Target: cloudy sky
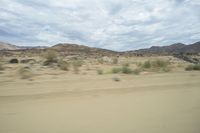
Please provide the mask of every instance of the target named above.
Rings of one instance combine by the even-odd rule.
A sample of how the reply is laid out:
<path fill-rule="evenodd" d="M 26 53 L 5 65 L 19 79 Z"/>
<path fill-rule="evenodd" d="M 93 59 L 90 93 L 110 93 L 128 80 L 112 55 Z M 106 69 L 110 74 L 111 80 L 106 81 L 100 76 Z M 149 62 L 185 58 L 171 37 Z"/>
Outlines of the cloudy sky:
<path fill-rule="evenodd" d="M 68 42 L 81 44 L 89 46 L 105 48 L 119 51 L 149 47 L 153 45 L 166 45 L 179 42 L 188 44 L 196 41 L 200 41 L 200 0 L 0 0 L 0 41 L 8 42 L 20 45 L 27 45 L 32 46 L 41 45 L 50 46 L 59 43 Z"/>

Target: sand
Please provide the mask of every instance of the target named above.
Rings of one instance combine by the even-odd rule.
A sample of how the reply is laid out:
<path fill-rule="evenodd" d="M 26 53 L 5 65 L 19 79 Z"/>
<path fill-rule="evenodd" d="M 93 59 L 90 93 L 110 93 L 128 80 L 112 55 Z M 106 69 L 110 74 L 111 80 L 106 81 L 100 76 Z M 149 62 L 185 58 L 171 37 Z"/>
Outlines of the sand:
<path fill-rule="evenodd" d="M 0 133 L 200 133 L 200 72 L 171 72 L 169 73 L 141 74 L 142 75 L 116 75 L 112 74 L 98 75 L 93 74 L 85 75 L 65 74 L 65 73 L 58 75 L 41 75 L 32 81 L 19 79 L 17 80 L 7 79 L 0 76 Z M 111 79 L 114 77 L 119 77 L 120 81 L 116 82 Z"/>

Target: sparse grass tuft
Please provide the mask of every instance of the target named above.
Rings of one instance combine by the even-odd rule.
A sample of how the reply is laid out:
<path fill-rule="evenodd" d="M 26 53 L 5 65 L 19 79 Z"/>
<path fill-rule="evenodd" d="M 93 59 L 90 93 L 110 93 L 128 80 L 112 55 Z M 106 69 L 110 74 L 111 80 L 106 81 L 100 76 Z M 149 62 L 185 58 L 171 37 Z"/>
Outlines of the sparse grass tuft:
<path fill-rule="evenodd" d="M 3 65 L 4 64 L 0 63 L 0 71 L 3 71 L 4 69 Z"/>
<path fill-rule="evenodd" d="M 127 62 L 122 65 L 125 67 L 129 67 L 131 65 Z"/>
<path fill-rule="evenodd" d="M 79 60 L 74 60 L 72 63 L 74 73 L 77 74 L 79 73 L 79 68 L 82 66 L 83 62 Z"/>
<path fill-rule="evenodd" d="M 141 71 L 140 69 L 135 69 L 131 71 L 133 72 L 132 73 L 136 75 L 139 75 Z"/>
<path fill-rule="evenodd" d="M 112 59 L 113 64 L 118 64 L 118 58 L 116 57 Z"/>
<path fill-rule="evenodd" d="M 186 71 L 190 71 L 195 70 L 196 71 L 200 71 L 200 64 L 196 64 L 194 65 L 188 65 L 185 69 Z"/>
<path fill-rule="evenodd" d="M 97 72 L 98 75 L 102 75 L 103 74 L 103 70 L 102 69 L 98 69 Z"/>
<path fill-rule="evenodd" d="M 31 71 L 30 67 L 23 67 L 21 68 L 20 68 L 18 72 L 22 80 L 23 79 L 28 79 L 32 77 L 33 76 L 32 69 Z"/>

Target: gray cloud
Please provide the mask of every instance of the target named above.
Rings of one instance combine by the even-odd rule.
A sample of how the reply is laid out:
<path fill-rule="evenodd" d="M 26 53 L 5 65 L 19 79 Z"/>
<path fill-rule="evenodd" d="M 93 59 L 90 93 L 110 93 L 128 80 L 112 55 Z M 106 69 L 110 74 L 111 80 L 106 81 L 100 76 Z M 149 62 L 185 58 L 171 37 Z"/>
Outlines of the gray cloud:
<path fill-rule="evenodd" d="M 148 47 L 154 45 L 165 45 L 178 42 L 188 43 L 192 43 L 200 39 L 200 0 L 156 0 L 152 1 L 146 0 L 70 0 L 47 0 L 43 1 L 39 0 L 0 0 L 0 40 L 21 45 L 53 45 L 62 42 L 69 42 L 83 44 L 91 46 L 106 48 L 116 50 L 127 50 Z"/>

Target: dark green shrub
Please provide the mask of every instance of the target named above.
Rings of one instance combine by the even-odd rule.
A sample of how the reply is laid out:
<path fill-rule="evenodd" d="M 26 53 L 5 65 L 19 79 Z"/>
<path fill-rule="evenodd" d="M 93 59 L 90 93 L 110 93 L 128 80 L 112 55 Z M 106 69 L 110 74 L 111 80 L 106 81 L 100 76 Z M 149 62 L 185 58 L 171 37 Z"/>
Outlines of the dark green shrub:
<path fill-rule="evenodd" d="M 15 64 L 16 62 L 16 64 L 20 62 L 19 61 L 17 58 L 14 58 L 10 60 L 9 63 Z"/>
<path fill-rule="evenodd" d="M 1 62 L 0 65 L 0 71 L 4 70 L 3 64 Z"/>
<path fill-rule="evenodd" d="M 200 64 L 196 64 L 194 65 L 188 65 L 185 69 L 186 71 L 190 71 L 194 70 L 199 71 L 200 69 Z"/>

